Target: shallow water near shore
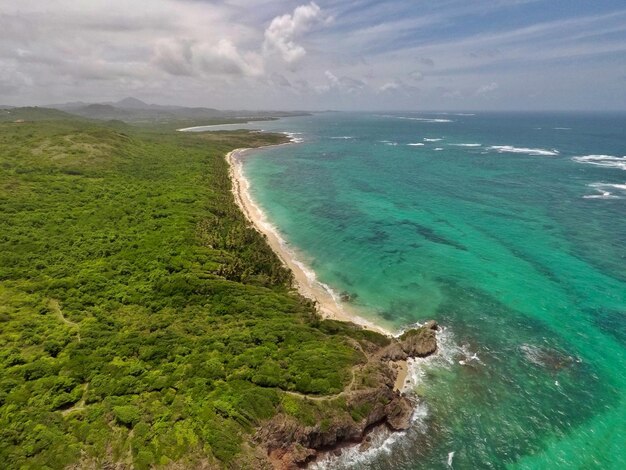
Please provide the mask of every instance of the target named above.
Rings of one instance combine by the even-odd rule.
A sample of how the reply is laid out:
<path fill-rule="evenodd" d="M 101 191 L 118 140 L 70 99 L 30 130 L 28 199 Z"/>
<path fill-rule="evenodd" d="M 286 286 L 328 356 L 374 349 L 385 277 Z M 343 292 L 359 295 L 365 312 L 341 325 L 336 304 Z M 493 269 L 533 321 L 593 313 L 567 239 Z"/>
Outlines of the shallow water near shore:
<path fill-rule="evenodd" d="M 626 157 L 626 115 L 543 114 L 427 114 L 413 113 L 361 114 L 329 113 L 251 125 L 255 128 L 289 132 L 302 143 L 256 151 L 244 160 L 244 171 L 251 184 L 252 196 L 302 260 L 315 271 L 319 280 L 352 298 L 351 306 L 372 321 L 379 319 L 398 328 L 432 318 L 448 328 L 445 356 L 422 366 L 416 388 L 429 410 L 402 439 L 396 439 L 383 451 L 367 456 L 367 468 L 626 468 Z"/>

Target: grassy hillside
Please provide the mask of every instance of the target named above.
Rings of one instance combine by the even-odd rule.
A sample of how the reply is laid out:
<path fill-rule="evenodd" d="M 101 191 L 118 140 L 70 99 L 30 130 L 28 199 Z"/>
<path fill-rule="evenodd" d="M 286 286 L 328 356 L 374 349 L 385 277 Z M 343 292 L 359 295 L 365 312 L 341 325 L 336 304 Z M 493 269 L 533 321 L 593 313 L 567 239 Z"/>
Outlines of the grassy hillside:
<path fill-rule="evenodd" d="M 23 108 L 0 109 L 0 122 L 29 121 L 65 120 L 76 118 L 73 116 L 63 111 L 55 109 L 36 107 L 21 107 Z"/>
<path fill-rule="evenodd" d="M 176 463 L 196 469 L 200 465 L 237 468 L 256 466 L 258 454 L 250 440 L 256 426 L 283 409 L 286 398 L 292 411 L 301 409 L 284 390 L 308 394 L 334 394 L 351 381 L 351 367 L 365 359 L 349 336 L 358 338 L 365 333 L 317 320 L 312 305 L 290 290 L 291 273 L 284 269 L 258 233 L 249 227 L 232 199 L 224 154 L 231 149 L 281 142 L 282 136 L 239 132 L 200 134 L 150 131 L 116 123 L 98 125 L 84 121 L 0 122 L 0 401 L 0 460 L 5 468 L 61 468 L 74 464 L 101 468 L 105 463 L 122 463 L 139 469 Z"/>

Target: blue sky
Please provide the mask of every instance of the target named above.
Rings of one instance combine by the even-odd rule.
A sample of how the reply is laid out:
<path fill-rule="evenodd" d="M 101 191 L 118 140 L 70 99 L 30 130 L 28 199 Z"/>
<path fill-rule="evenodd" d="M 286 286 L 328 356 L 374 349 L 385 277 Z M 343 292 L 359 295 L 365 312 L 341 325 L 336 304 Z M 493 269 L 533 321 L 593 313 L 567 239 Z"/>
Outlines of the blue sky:
<path fill-rule="evenodd" d="M 243 0 L 84 0 L 14 1 L 0 0 L 0 104 L 37 104 L 72 100 L 107 101 L 130 95 L 152 102 L 226 108 L 320 109 L 557 110 L 626 110 L 626 4 L 622 1 L 506 0 L 374 1 L 370 0 L 290 1 Z"/>

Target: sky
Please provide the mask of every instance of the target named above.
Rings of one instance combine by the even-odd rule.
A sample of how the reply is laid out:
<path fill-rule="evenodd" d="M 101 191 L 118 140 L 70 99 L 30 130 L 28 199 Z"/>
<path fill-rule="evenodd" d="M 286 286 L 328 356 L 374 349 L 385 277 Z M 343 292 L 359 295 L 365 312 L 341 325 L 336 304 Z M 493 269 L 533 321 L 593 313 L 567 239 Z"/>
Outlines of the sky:
<path fill-rule="evenodd" d="M 295 1 L 241 0 L 0 0 L 0 105 L 38 105 L 71 101 L 104 102 L 131 96 L 152 103 L 232 109 L 385 110 L 626 110 L 626 2 L 619 0 L 337 0 Z"/>

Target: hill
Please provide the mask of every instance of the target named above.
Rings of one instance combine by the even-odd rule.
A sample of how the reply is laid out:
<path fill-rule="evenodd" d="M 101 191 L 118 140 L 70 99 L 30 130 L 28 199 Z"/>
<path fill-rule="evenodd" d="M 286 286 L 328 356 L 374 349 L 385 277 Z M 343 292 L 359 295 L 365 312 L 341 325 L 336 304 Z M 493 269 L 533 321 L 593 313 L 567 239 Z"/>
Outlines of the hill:
<path fill-rule="evenodd" d="M 308 114 L 304 112 L 266 111 L 232 110 L 221 110 L 204 107 L 188 107 L 165 105 L 149 104 L 135 98 L 129 97 L 115 102 L 97 103 L 91 104 L 80 102 L 75 102 L 51 105 L 49 107 L 86 118 L 104 120 L 117 119 L 132 123 L 141 123 L 145 124 L 178 122 L 182 127 L 196 125 L 224 123 L 236 123 L 260 120 L 275 119 L 281 117 L 298 116 Z"/>
<path fill-rule="evenodd" d="M 0 109 L 0 122 L 31 121 L 60 120 L 69 120 L 76 119 L 71 114 L 55 109 L 40 107 L 22 107 L 20 108 L 16 108 Z"/>
<path fill-rule="evenodd" d="M 89 104 L 78 108 L 71 111 L 71 113 L 79 116 L 93 119 L 106 120 L 116 119 L 121 120 L 127 120 L 131 118 L 132 114 L 127 111 L 115 107 L 111 105 L 103 104 Z"/>
<path fill-rule="evenodd" d="M 127 97 L 113 104 L 118 107 L 128 109 L 147 109 L 151 106 L 138 99 L 131 97 Z"/>

